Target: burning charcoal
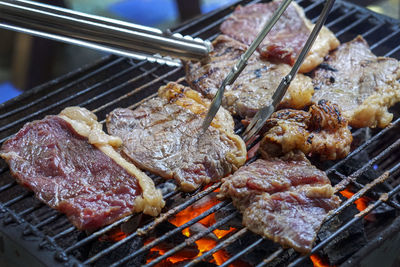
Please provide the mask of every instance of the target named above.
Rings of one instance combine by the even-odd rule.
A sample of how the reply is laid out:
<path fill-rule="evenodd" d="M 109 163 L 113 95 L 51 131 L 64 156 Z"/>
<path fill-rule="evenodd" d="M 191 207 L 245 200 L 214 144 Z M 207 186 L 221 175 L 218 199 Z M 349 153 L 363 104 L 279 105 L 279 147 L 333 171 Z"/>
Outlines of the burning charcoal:
<path fill-rule="evenodd" d="M 216 221 L 218 221 L 237 211 L 237 209 L 231 205 L 227 205 L 222 208 L 215 213 L 215 217 Z M 243 216 L 240 215 L 236 216 L 232 219 L 226 223 L 220 226 L 219 229 L 224 230 L 228 230 L 231 228 L 229 227 L 238 228 L 242 228 L 242 217 Z"/>
<path fill-rule="evenodd" d="M 362 221 L 358 221 L 351 226 L 346 230 L 341 233 L 327 245 L 322 249 L 322 253 L 327 256 L 330 265 L 337 265 L 343 262 L 347 257 L 351 255 L 365 245 L 367 241 L 365 234 L 363 222 Z M 360 212 L 356 209 L 355 205 L 351 205 L 331 220 L 324 224 L 319 232 L 318 237 L 321 240 L 323 240 L 334 233 L 338 228 L 353 218 L 356 213 Z"/>
<path fill-rule="evenodd" d="M 167 238 L 164 242 L 163 242 L 156 246 L 166 250 L 172 249 L 176 246 L 184 242 L 188 238 L 185 236 L 180 232 L 179 232 Z M 158 226 L 152 234 L 152 238 L 158 238 L 162 236 L 175 229 L 176 229 L 176 226 L 167 221 L 165 221 Z M 184 248 L 186 249 L 179 251 L 181 256 L 181 252 L 185 257 L 195 257 L 199 252 L 199 251 L 196 244 L 195 243 L 193 244 Z"/>
<path fill-rule="evenodd" d="M 200 223 L 196 223 L 189 227 L 190 236 L 192 236 L 199 233 L 207 231 L 208 228 L 203 225 Z M 217 241 L 218 241 L 218 237 L 213 233 L 212 232 L 207 235 L 203 237 L 206 238 L 211 239 Z"/>
<path fill-rule="evenodd" d="M 210 193 L 199 200 L 192 205 L 193 209 L 202 208 L 206 206 L 210 203 L 214 203 L 217 198 L 217 194 L 216 192 L 212 192 Z"/>

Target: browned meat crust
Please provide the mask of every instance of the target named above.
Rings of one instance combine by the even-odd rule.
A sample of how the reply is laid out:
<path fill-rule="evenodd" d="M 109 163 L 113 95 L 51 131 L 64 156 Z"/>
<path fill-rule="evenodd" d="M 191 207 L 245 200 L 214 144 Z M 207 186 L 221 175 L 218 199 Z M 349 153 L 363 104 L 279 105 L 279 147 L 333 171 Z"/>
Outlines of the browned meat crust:
<path fill-rule="evenodd" d="M 313 24 L 305 17 L 303 9 L 293 2 L 287 9 L 259 46 L 259 50 L 262 56 L 270 60 L 287 63 L 293 65 L 313 28 Z M 250 5 L 244 7 L 238 6 L 233 13 L 221 26 L 221 32 L 249 46 L 261 30 L 264 25 L 272 16 L 274 11 L 278 8 L 281 1 L 273 1 L 268 3 L 261 3 Z M 334 49 L 339 45 L 339 41 L 329 29 L 323 27 L 308 55 L 301 66 L 299 71 L 304 73 L 310 71 L 320 64 L 329 51 Z"/>
<path fill-rule="evenodd" d="M 286 109 L 275 112 L 267 121 L 264 127 L 266 132 L 261 142 L 260 151 L 269 155 L 277 156 L 281 156 L 293 150 L 300 150 L 310 156 L 317 155 L 323 160 L 334 160 L 343 158 L 349 153 L 352 140 L 352 135 L 347 125 L 347 121 L 342 117 L 338 108 L 335 104 L 330 103 L 329 101 L 322 100 L 316 105 L 312 105 L 308 111 Z"/>
<path fill-rule="evenodd" d="M 396 103 L 400 100 L 400 85 L 398 81 L 400 74 L 399 62 L 394 58 L 377 57 L 371 52 L 365 40 L 360 35 L 353 40 L 342 45 L 328 56 L 323 65 L 312 74 L 314 78 L 313 82 L 316 90 L 313 99 L 316 103 L 323 98 L 337 104 L 340 108 L 344 117 L 349 121 L 349 125 L 353 127 L 386 127 L 391 121 L 394 115 L 388 112 L 388 108 Z"/>
<path fill-rule="evenodd" d="M 226 88 L 222 104 L 231 114 L 243 117 L 253 117 L 256 112 L 262 107 L 270 103 L 272 95 L 279 84 L 282 78 L 290 72 L 290 66 L 286 64 L 276 64 L 261 60 L 256 52 L 250 59 L 246 67 L 235 82 L 231 86 Z M 210 54 L 210 59 L 207 63 L 193 62 L 186 63 L 186 79 L 192 88 L 200 92 L 208 98 L 212 99 L 216 93 L 223 80 L 240 57 L 245 51 L 247 47 L 227 36 L 221 34 L 213 43 L 214 49 Z M 314 91 L 310 78 L 299 73 L 291 84 L 279 107 L 286 107 L 300 109 L 310 104 L 311 98 Z"/>
<path fill-rule="evenodd" d="M 42 120 L 27 123 L 15 136 L 4 143 L 0 151 L 0 155 L 6 160 L 10 167 L 11 172 L 18 182 L 33 191 L 36 197 L 51 207 L 65 213 L 73 224 L 80 230 L 94 230 L 117 220 L 135 211 L 142 211 L 151 215 L 158 215 L 164 205 L 161 192 L 156 190 L 151 179 L 126 161 L 112 148 L 122 142 L 119 138 L 108 136 L 102 132 L 94 114 L 81 108 L 68 108 L 62 112 L 62 116 L 48 116 Z M 66 116 L 72 113 L 82 115 L 83 120 Z"/>
<path fill-rule="evenodd" d="M 244 142 L 238 136 L 233 133 L 233 120 L 227 111 L 221 109 L 207 131 L 201 137 L 199 135 L 203 118 L 207 112 L 209 101 L 202 98 L 199 93 L 176 83 L 171 83 L 159 89 L 159 96 L 144 103 L 136 109 L 132 110 L 119 108 L 110 113 L 107 117 L 107 130 L 114 135 L 121 137 L 124 143 L 123 151 L 135 164 L 160 176 L 177 180 L 184 191 L 193 191 L 201 185 L 218 180 L 231 173 L 244 164 L 246 157 L 246 150 Z"/>
<path fill-rule="evenodd" d="M 265 160 L 261 159 L 241 168 L 231 176 L 223 179 L 221 190 L 223 196 L 232 198 L 234 206 L 243 214 L 243 223 L 249 230 L 273 240 L 285 247 L 291 247 L 302 253 L 310 252 L 317 233 L 325 217 L 329 211 L 339 206 L 341 200 L 333 194 L 333 189 L 325 173 L 317 169 L 307 160 L 303 153 L 295 154 L 291 154 L 281 159 L 273 158 Z"/>

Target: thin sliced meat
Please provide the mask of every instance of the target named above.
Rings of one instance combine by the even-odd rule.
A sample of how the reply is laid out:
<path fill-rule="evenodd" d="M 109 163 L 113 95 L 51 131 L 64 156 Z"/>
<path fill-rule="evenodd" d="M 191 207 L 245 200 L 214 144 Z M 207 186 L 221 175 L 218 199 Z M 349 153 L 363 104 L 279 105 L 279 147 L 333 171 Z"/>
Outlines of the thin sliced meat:
<path fill-rule="evenodd" d="M 334 160 L 344 158 L 349 153 L 352 140 L 352 134 L 348 127 L 346 119 L 342 117 L 338 107 L 328 101 L 322 100 L 317 104 L 310 107 L 308 112 L 300 110 L 285 109 L 275 112 L 267 121 L 263 130 L 266 131 L 260 146 L 261 153 L 265 153 L 268 155 L 281 156 L 293 150 L 300 150 L 308 156 L 317 156 L 323 160 Z"/>
<path fill-rule="evenodd" d="M 125 161 L 113 148 L 121 144 L 121 139 L 106 135 L 102 130 L 93 113 L 81 108 L 66 108 L 59 116 L 48 116 L 41 120 L 28 123 L 12 138 L 6 141 L 1 148 L 0 155 L 6 160 L 10 167 L 10 171 L 19 183 L 33 191 L 36 197 L 48 205 L 66 214 L 71 222 L 80 230 L 94 230 L 132 213 L 142 211 L 153 216 L 158 215 L 164 205 L 161 192 L 155 189 L 153 181 L 147 176 L 131 164 Z"/>
<path fill-rule="evenodd" d="M 243 214 L 243 224 L 250 230 L 279 243 L 284 247 L 291 247 L 302 253 L 310 252 L 318 231 L 327 214 L 340 205 L 340 199 L 333 194 L 333 189 L 326 174 L 310 164 L 310 163 L 301 152 L 296 154 L 290 153 L 281 159 L 277 158 L 261 159 L 242 167 L 232 175 L 224 179 L 220 190 L 222 196 L 232 198 L 234 206 Z"/>
<path fill-rule="evenodd" d="M 256 51 L 250 59 L 247 66 L 232 85 L 225 88 L 224 96 L 222 104 L 231 114 L 243 117 L 253 117 L 256 112 L 262 107 L 270 103 L 272 95 L 278 86 L 282 78 L 290 72 L 290 66 L 286 64 L 276 64 L 260 59 Z M 186 79 L 192 88 L 200 92 L 209 99 L 213 98 L 221 84 L 239 58 L 245 51 L 247 46 L 236 41 L 229 37 L 221 34 L 213 43 L 214 49 L 210 54 L 210 59 L 207 63 L 195 62 L 186 62 Z M 314 90 L 310 78 L 299 73 L 292 82 L 285 96 L 281 102 L 280 107 L 300 109 L 310 104 Z"/>
<path fill-rule="evenodd" d="M 160 88 L 159 96 L 144 103 L 135 110 L 117 108 L 107 116 L 107 128 L 111 134 L 121 137 L 124 143 L 123 151 L 136 165 L 142 168 L 168 179 L 174 178 L 184 191 L 192 191 L 203 185 L 212 181 L 216 181 L 238 169 L 246 161 L 246 150 L 244 142 L 233 131 L 233 119 L 226 110 L 221 109 L 207 131 L 201 135 L 201 126 L 209 105 L 209 101 L 201 97 L 199 93 L 187 87 L 174 83 L 170 83 Z"/>
<path fill-rule="evenodd" d="M 312 101 L 317 102 L 323 99 L 328 100 L 338 105 L 341 110 L 343 115 L 348 121 L 350 126 L 358 128 L 365 127 L 385 127 L 392 121 L 393 115 L 388 110 L 389 107 L 400 101 L 400 83 L 397 81 L 400 77 L 400 65 L 398 60 L 392 58 L 378 57 L 371 52 L 367 43 L 360 35 L 353 40 L 347 43 L 343 44 L 329 55 L 321 66 L 313 72 L 313 82 L 315 90 Z"/>
<path fill-rule="evenodd" d="M 304 10 L 296 3 L 293 1 L 259 46 L 259 51 L 264 58 L 273 61 L 282 62 L 293 65 L 313 28 L 313 24 L 305 17 Z M 272 1 L 268 3 L 261 3 L 244 6 L 238 6 L 229 18 L 221 24 L 221 32 L 247 45 L 251 44 L 266 23 L 271 17 L 282 1 Z M 338 40 L 330 30 L 323 26 L 310 51 L 299 70 L 302 73 L 309 72 L 321 63 L 326 55 L 340 44 Z"/>

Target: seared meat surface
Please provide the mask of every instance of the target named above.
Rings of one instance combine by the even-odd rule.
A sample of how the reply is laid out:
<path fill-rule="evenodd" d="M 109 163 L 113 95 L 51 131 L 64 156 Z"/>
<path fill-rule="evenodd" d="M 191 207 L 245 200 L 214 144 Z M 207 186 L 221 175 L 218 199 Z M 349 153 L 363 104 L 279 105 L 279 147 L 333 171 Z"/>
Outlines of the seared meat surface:
<path fill-rule="evenodd" d="M 292 2 L 287 9 L 262 42 L 258 49 L 262 56 L 271 61 L 281 62 L 293 65 L 313 28 L 313 24 L 306 18 L 303 9 L 297 3 Z M 251 44 L 266 23 L 272 16 L 274 12 L 279 6 L 281 2 L 276 0 L 268 3 L 261 3 L 244 6 L 238 6 L 229 18 L 222 23 L 221 28 L 221 32 L 247 45 Z M 334 49 L 339 45 L 339 41 L 329 29 L 323 27 L 309 53 L 299 70 L 301 72 L 309 72 L 321 63 L 330 50 Z"/>
<path fill-rule="evenodd" d="M 326 99 L 337 104 L 340 108 L 344 117 L 349 121 L 349 125 L 355 127 L 386 127 L 391 121 L 394 115 L 388 112 L 388 108 L 396 103 L 400 100 L 400 85 L 398 81 L 400 74 L 399 62 L 394 58 L 377 57 L 371 52 L 365 40 L 360 36 L 351 41 L 342 45 L 336 50 L 329 55 L 322 66 L 313 72 L 315 93 L 312 99 L 316 102 L 322 99 Z"/>
<path fill-rule="evenodd" d="M 248 64 L 237 79 L 230 87 L 226 87 L 222 104 L 231 114 L 238 115 L 242 117 L 253 117 L 256 112 L 262 107 L 270 103 L 272 95 L 279 84 L 282 78 L 290 72 L 290 66 L 282 63 L 276 64 L 266 61 L 260 60 L 259 55 L 256 51 L 249 60 Z M 216 93 L 223 80 L 240 57 L 246 51 L 247 46 L 236 41 L 229 37 L 221 34 L 213 43 L 214 49 L 210 54 L 210 59 L 207 63 L 193 62 L 186 63 L 186 79 L 192 88 L 200 92 L 208 98 L 212 99 Z M 299 73 L 292 82 L 285 96 L 279 106 L 284 107 L 300 109 L 310 104 L 313 92 L 313 86 L 310 78 Z"/>
<path fill-rule="evenodd" d="M 80 230 L 93 230 L 113 222 L 135 211 L 143 211 L 148 214 L 157 215 L 164 205 L 160 191 L 156 190 L 151 179 L 137 169 L 132 169 L 133 165 L 127 168 L 103 151 L 113 150 L 112 145 L 120 144 L 121 139 L 108 136 L 97 127 L 90 129 L 88 124 L 81 120 L 75 120 L 64 116 L 72 110 L 70 109 L 61 116 L 48 116 L 42 120 L 27 123 L 15 136 L 4 143 L 1 149 L 0 154 L 9 164 L 11 172 L 18 182 L 33 191 L 36 197 L 48 205 L 66 214 L 71 222 Z M 86 110 L 78 109 L 71 112 L 89 117 L 84 118 L 89 121 L 96 118 Z M 78 124 L 79 130 L 75 129 L 73 124 Z M 86 130 L 89 136 L 82 134 Z"/>
<path fill-rule="evenodd" d="M 270 155 L 281 156 L 293 150 L 300 150 L 310 156 L 317 155 L 323 160 L 334 160 L 343 158 L 349 153 L 352 140 L 352 135 L 348 127 L 347 122 L 342 116 L 337 106 L 325 100 L 321 100 L 318 104 L 310 107 L 308 112 L 300 110 L 284 109 L 273 113 L 270 119 L 268 119 L 264 127 L 266 132 L 261 142 L 260 148 L 261 152 Z"/>
<path fill-rule="evenodd" d="M 277 158 L 261 159 L 241 168 L 232 175 L 224 179 L 220 190 L 223 196 L 232 198 L 233 204 L 243 215 L 243 224 L 250 230 L 265 237 L 269 238 L 285 247 L 291 247 L 302 253 L 309 253 L 321 225 L 329 211 L 339 206 L 341 200 L 333 194 L 333 189 L 327 176 L 312 165 L 301 152 L 297 154 L 289 154 L 281 159 Z"/>
<path fill-rule="evenodd" d="M 119 108 L 110 113 L 107 118 L 107 127 L 109 132 L 122 138 L 124 144 L 123 151 L 135 164 L 149 171 L 168 179 L 172 178 L 176 180 L 184 191 L 193 191 L 201 185 L 218 180 L 231 173 L 244 164 L 246 157 L 246 148 L 241 138 L 233 133 L 233 119 L 226 110 L 221 109 L 207 131 L 200 137 L 202 121 L 208 109 L 209 101 L 202 98 L 199 93 L 191 89 L 175 83 L 171 83 L 159 89 L 159 96 L 144 103 L 136 109 L 132 110 Z"/>

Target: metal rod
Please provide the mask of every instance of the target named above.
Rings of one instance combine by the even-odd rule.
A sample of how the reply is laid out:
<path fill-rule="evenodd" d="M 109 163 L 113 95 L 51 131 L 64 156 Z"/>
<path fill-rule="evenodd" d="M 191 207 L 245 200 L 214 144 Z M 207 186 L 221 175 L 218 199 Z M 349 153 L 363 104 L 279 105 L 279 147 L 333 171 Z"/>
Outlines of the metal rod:
<path fill-rule="evenodd" d="M 159 238 L 156 239 L 127 256 L 119 260 L 111 265 L 110 267 L 115 267 L 125 263 L 129 260 L 149 250 L 169 238 L 173 235 L 180 232 L 184 229 L 194 224 L 225 206 L 230 202 L 226 201 L 225 202 L 221 202 L 217 204 L 198 216 L 194 218 L 182 225 L 165 234 Z M 89 264 L 94 262 L 94 261 L 102 256 L 104 256 L 100 253 L 89 259 L 84 264 Z"/>
<path fill-rule="evenodd" d="M 130 57 L 141 60 L 144 60 L 177 66 L 181 65 L 180 61 L 170 58 L 170 56 L 191 60 L 199 60 L 206 57 L 211 49 L 211 44 L 200 39 L 194 39 L 189 36 L 184 37 L 178 34 L 174 34 L 164 33 L 158 29 L 138 25 L 134 24 L 86 14 L 66 9 L 44 4 L 39 4 L 34 2 L 21 0 L 4 0 L 0 2 L 0 18 L 2 21 L 0 27 L 37 36 L 86 47 L 109 53 Z"/>
<path fill-rule="evenodd" d="M 239 213 L 236 211 L 222 219 L 217 222 L 211 226 L 207 228 L 208 229 L 195 235 L 186 240 L 182 243 L 176 246 L 161 256 L 155 259 L 149 263 L 145 265 L 144 266 L 144 267 L 148 267 L 156 265 L 156 264 L 165 259 L 171 256 L 182 249 L 186 246 L 192 244 L 199 239 L 205 236 L 224 224 L 235 217 Z"/>

